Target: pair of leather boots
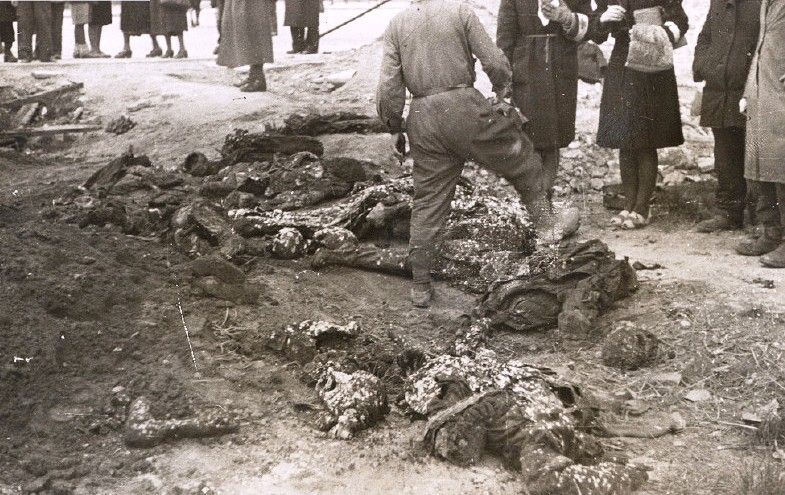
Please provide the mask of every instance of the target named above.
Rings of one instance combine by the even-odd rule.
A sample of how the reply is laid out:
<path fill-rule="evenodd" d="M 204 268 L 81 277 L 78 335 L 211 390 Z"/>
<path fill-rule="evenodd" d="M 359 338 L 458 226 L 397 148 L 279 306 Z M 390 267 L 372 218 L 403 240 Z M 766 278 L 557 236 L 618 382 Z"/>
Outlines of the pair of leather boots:
<path fill-rule="evenodd" d="M 764 266 L 772 268 L 785 268 L 785 240 L 783 240 L 783 231 L 782 227 L 764 226 L 758 230 L 753 238 L 744 241 L 737 246 L 735 250 L 739 254 L 745 256 L 760 256 L 760 261 Z"/>

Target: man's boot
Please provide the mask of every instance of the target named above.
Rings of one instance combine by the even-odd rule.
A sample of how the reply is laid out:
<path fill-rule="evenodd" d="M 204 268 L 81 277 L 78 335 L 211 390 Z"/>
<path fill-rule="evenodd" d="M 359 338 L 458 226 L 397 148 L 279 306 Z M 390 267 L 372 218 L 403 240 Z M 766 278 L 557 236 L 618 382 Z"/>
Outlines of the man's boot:
<path fill-rule="evenodd" d="M 763 265 L 770 268 L 785 268 L 785 242 L 781 242 L 777 248 L 765 255 L 761 256 L 760 260 Z"/>
<path fill-rule="evenodd" d="M 743 225 L 742 218 L 736 219 L 727 214 L 717 214 L 711 218 L 700 222 L 696 227 L 696 231 L 700 233 L 711 233 L 721 231 L 728 231 L 741 229 Z"/>
<path fill-rule="evenodd" d="M 410 251 L 409 258 L 409 262 L 411 269 L 413 282 L 410 294 L 411 301 L 414 306 L 420 308 L 429 308 L 433 295 L 430 270 L 432 265 L 432 255 L 428 249 L 416 248 Z"/>
<path fill-rule="evenodd" d="M 782 229 L 778 227 L 765 227 L 761 235 L 757 238 L 746 240 L 736 246 L 735 251 L 739 254 L 745 256 L 761 256 L 771 252 L 778 248 L 782 242 Z"/>

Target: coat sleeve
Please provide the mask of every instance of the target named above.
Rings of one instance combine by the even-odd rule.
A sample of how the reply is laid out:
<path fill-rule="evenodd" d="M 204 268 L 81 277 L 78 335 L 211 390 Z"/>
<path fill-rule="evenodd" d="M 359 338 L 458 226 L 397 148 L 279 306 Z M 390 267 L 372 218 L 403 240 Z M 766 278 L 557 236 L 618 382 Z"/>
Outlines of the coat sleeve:
<path fill-rule="evenodd" d="M 706 20 L 698 37 L 694 55 L 693 66 L 693 77 L 695 82 L 701 82 L 705 80 L 703 73 L 702 67 L 705 61 L 706 54 L 711 46 L 711 11 L 708 12 Z"/>
<path fill-rule="evenodd" d="M 481 23 L 479 19 L 467 4 L 461 4 L 461 11 L 470 50 L 480 61 L 483 69 L 491 81 L 494 91 L 499 98 L 506 98 L 511 92 L 511 82 L 512 72 L 509 62 L 500 48 L 495 45 Z"/>
<path fill-rule="evenodd" d="M 600 17 L 608 9 L 608 0 L 596 0 L 596 8 L 589 17 L 589 25 L 587 38 L 598 44 L 601 44 L 608 40 L 612 30 L 606 25 L 600 22 Z"/>
<path fill-rule="evenodd" d="M 497 27 L 497 45 L 503 52 L 510 63 L 512 63 L 514 54 L 514 50 L 519 34 L 516 6 L 515 0 L 501 0 L 498 16 Z"/>
<path fill-rule="evenodd" d="M 592 26 L 591 21 L 592 9 L 591 0 L 576 0 L 568 3 L 568 5 L 573 12 L 573 21 L 569 29 L 565 29 L 565 36 L 569 39 L 577 43 L 591 38 L 589 31 Z"/>
<path fill-rule="evenodd" d="M 376 97 L 377 103 L 377 112 L 380 119 L 392 133 L 402 132 L 404 128 L 403 111 L 405 106 L 406 92 L 400 54 L 392 22 L 384 34 L 383 51 L 380 79 L 378 85 Z"/>
<path fill-rule="evenodd" d="M 689 20 L 687 15 L 682 6 L 681 0 L 666 0 L 663 6 L 664 10 L 664 14 L 663 18 L 667 33 L 672 43 L 675 43 L 684 38 L 685 35 L 689 27 Z M 678 29 L 678 37 L 674 32 L 672 26 Z"/>

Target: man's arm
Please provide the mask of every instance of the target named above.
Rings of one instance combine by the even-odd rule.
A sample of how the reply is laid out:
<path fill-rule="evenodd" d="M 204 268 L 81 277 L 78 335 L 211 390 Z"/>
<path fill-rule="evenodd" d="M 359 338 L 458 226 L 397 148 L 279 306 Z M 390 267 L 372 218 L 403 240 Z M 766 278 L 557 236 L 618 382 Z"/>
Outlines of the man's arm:
<path fill-rule="evenodd" d="M 497 27 L 497 45 L 503 52 L 510 63 L 513 63 L 514 50 L 519 34 L 515 0 L 501 0 L 498 16 Z"/>
<path fill-rule="evenodd" d="M 392 22 L 384 34 L 384 44 L 380 78 L 377 90 L 377 112 L 381 121 L 386 124 L 391 133 L 398 133 L 404 130 L 403 110 L 405 106 L 406 90 L 404 83 L 400 56 Z"/>
<path fill-rule="evenodd" d="M 493 90 L 499 98 L 506 98 L 511 91 L 511 78 L 512 74 L 509 62 L 502 51 L 493 42 L 476 15 L 468 5 L 461 3 L 460 10 L 466 32 L 470 51 L 480 60 L 483 70 L 488 76 L 493 86 Z"/>
<path fill-rule="evenodd" d="M 702 29 L 698 37 L 694 55 L 693 68 L 693 77 L 695 82 L 700 82 L 705 80 L 702 67 L 705 61 L 706 54 L 711 46 L 711 8 Z"/>

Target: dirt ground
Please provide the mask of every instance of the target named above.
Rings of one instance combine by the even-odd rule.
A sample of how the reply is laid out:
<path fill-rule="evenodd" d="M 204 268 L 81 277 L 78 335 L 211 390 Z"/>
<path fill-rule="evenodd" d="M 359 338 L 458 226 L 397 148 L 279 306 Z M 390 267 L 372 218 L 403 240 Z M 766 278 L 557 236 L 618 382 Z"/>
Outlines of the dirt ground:
<path fill-rule="evenodd" d="M 473 309 L 476 297 L 439 284 L 436 305 L 427 311 L 411 309 L 405 279 L 341 268 L 313 272 L 306 261 L 255 260 L 244 269 L 263 290 L 259 305 L 238 306 L 199 296 L 183 283 L 184 256 L 168 246 L 107 228 L 80 228 L 56 221 L 51 202 L 129 147 L 150 157 L 155 167 L 178 168 L 187 153 L 197 150 L 215 158 L 226 134 L 237 128 L 256 130 L 299 109 L 372 111 L 380 47 L 375 43 L 355 50 L 304 59 L 288 58 L 269 70 L 269 93 L 242 94 L 232 85 L 241 75 L 200 60 L 125 65 L 76 63 L 57 67 L 69 80 L 85 82 L 85 120 L 105 123 L 143 102 L 150 106 L 129 113 L 138 126 L 120 137 L 100 132 L 32 144 L 29 152 L 0 151 L 0 436 L 0 494 L 49 490 L 53 493 L 227 493 L 308 494 L 381 493 L 498 494 L 523 492 L 517 477 L 492 458 L 466 470 L 426 456 L 415 445 L 423 425 L 393 410 L 382 423 L 347 441 L 328 439 L 314 428 L 314 415 L 306 405 L 317 403 L 313 391 L 299 381 L 296 366 L 254 345 L 265 331 L 308 319 L 357 320 L 368 334 L 384 336 L 389 330 L 432 351 L 450 343 L 456 319 Z M 784 396 L 785 272 L 762 269 L 757 260 L 735 256 L 732 248 L 745 234 L 699 235 L 692 230 L 701 207 L 661 202 L 649 229 L 621 233 L 606 228 L 610 215 L 597 191 L 571 195 L 585 214 L 579 237 L 603 239 L 618 255 L 663 268 L 639 271 L 641 290 L 600 318 L 600 331 L 624 319 L 655 332 L 669 351 L 654 367 L 625 373 L 602 365 L 599 341 L 557 341 L 547 331 L 529 334 L 497 333 L 492 346 L 502 356 L 550 366 L 575 382 L 646 402 L 654 413 L 679 411 L 688 421 L 686 432 L 657 439 L 605 439 L 606 448 L 623 451 L 652 468 L 642 494 L 737 494 L 746 463 L 771 459 L 771 449 L 757 445 L 740 416 Z M 155 415 L 181 418 L 206 407 L 239 412 L 241 431 L 213 439 L 176 441 L 148 449 L 128 449 L 106 409 L 115 386 L 152 398 Z M 385 135 L 349 136 L 323 136 L 326 154 L 373 160 L 396 172 Z M 580 84 L 578 127 L 582 142 L 592 139 L 596 128 L 600 87 Z M 690 47 L 676 56 L 682 105 L 688 107 L 695 90 L 689 73 Z M 358 70 L 347 86 L 326 93 L 313 80 L 344 69 Z M 0 65 L 0 79 L 6 84 L 32 84 L 29 67 Z M 692 20 L 691 47 L 706 11 L 701 1 L 684 2 Z M 477 10 L 493 33 L 495 4 Z M 708 390 L 708 399 L 691 403 L 683 397 L 692 390 Z M 710 154 L 710 140 L 694 138 L 687 145 Z M 669 381 L 666 374 L 680 373 L 681 380 Z M 772 280 L 771 289 L 754 279 Z"/>

